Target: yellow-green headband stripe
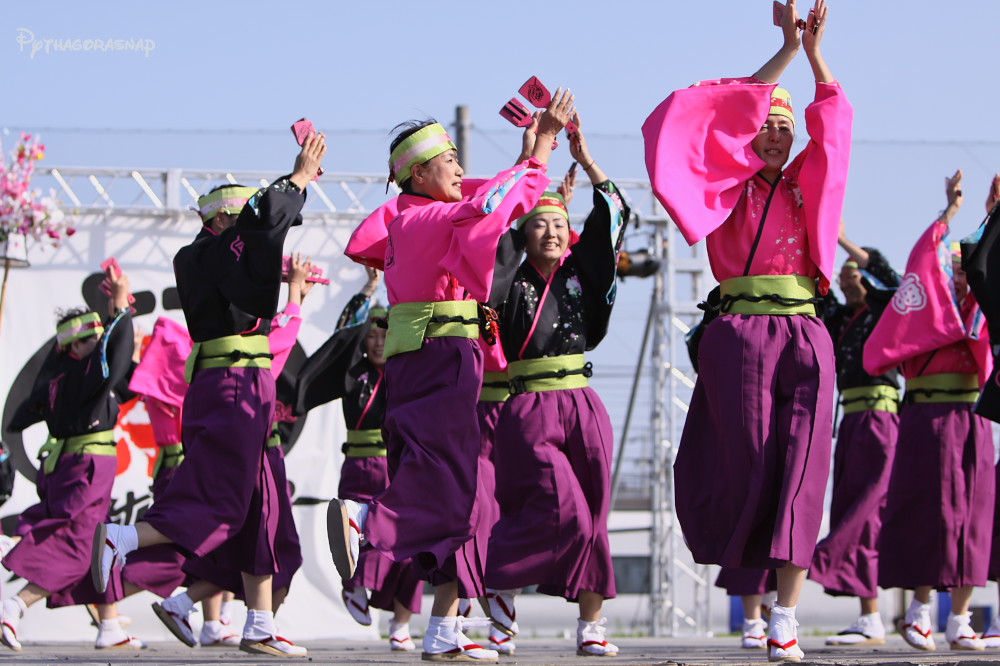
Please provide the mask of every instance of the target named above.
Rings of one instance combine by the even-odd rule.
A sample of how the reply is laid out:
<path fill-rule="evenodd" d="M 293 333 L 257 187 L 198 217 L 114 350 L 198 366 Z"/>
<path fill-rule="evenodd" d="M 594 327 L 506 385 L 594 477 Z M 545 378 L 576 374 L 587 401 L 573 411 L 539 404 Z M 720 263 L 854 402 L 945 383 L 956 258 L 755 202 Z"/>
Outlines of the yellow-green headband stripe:
<path fill-rule="evenodd" d="M 411 176 L 411 170 L 414 165 L 423 163 L 449 150 L 457 150 L 456 145 L 441 124 L 434 123 L 419 130 L 402 141 L 391 153 L 389 166 L 391 178 L 398 183 L 406 182 Z"/>

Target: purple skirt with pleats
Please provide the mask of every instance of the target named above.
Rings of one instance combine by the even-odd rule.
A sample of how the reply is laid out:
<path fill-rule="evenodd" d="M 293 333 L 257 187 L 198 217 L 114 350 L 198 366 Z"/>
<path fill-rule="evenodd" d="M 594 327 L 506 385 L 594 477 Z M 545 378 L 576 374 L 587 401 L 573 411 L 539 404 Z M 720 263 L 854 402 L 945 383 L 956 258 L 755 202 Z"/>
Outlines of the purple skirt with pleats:
<path fill-rule="evenodd" d="M 183 437 L 185 444 L 185 460 L 164 493 L 147 511 L 144 520 L 185 550 L 199 557 L 208 554 L 228 541 L 226 568 L 257 575 L 273 574 L 277 571 L 275 548 L 280 496 L 287 494 L 284 486 L 278 487 L 265 450 L 270 434 L 275 402 L 275 382 L 270 370 L 254 368 L 213 368 L 198 371 L 185 397 L 183 412 Z"/>
<path fill-rule="evenodd" d="M 299 539 L 292 510 L 291 489 L 287 480 L 283 449 L 278 446 L 267 448 L 266 454 L 279 492 L 278 501 L 278 517 L 274 545 L 277 562 L 277 570 L 272 577 L 272 589 L 276 591 L 289 589 L 293 578 L 303 561 Z M 238 559 L 240 555 L 236 550 L 241 547 L 239 541 L 231 540 L 205 556 L 190 559 L 183 566 L 184 571 L 192 577 L 212 582 L 222 588 L 236 593 L 240 598 L 244 598 L 241 570 L 230 567 L 228 563 Z"/>
<path fill-rule="evenodd" d="M 834 357 L 831 337 L 821 320 L 811 316 L 721 315 L 707 327 L 698 352 L 700 370 L 685 423 L 674 468 L 677 514 L 686 540 L 696 562 L 742 568 L 779 568 L 789 562 L 804 569 L 810 566 L 821 523 L 831 455 L 834 381 Z"/>
<path fill-rule="evenodd" d="M 909 588 L 928 585 L 940 588 L 986 585 L 990 559 L 995 493 L 994 451 L 990 423 L 974 413 L 974 403 L 907 403 L 901 413 L 896 454 L 889 483 L 879 543 L 879 585 L 884 588 L 896 587 Z"/>
<path fill-rule="evenodd" d="M 715 582 L 715 586 L 724 589 L 729 596 L 764 595 L 777 589 L 776 570 L 772 569 L 749 569 L 726 567 L 722 567 Z"/>
<path fill-rule="evenodd" d="M 354 578 L 342 582 L 345 590 L 352 591 L 359 585 L 370 590 L 369 605 L 392 613 L 396 599 L 413 613 L 420 613 L 423 588 L 423 580 L 411 562 L 396 563 L 372 548 L 364 548 L 360 555 Z M 338 497 L 365 503 L 371 502 L 374 497 L 386 489 L 388 482 L 387 457 L 346 457 L 342 465 Z"/>
<path fill-rule="evenodd" d="M 493 530 L 487 563 L 487 584 L 493 589 L 512 589 L 537 584 L 539 592 L 576 601 L 582 589 L 612 599 L 616 592 L 608 535 L 608 523 L 613 445 L 612 427 L 606 410 L 596 393 L 590 387 L 526 393 L 511 396 L 505 403 L 496 431 L 495 461 L 497 497 L 502 515 Z"/>
<path fill-rule="evenodd" d="M 828 594 L 874 598 L 878 596 L 878 541 L 881 528 L 881 513 L 885 505 L 890 473 L 895 455 L 899 421 L 898 415 L 882 411 L 862 411 L 844 415 L 840 425 L 834 456 L 833 484 L 829 534 L 817 545 L 809 578 L 822 585 Z"/>
<path fill-rule="evenodd" d="M 383 431 L 388 452 L 389 486 L 371 502 L 364 536 L 375 549 L 397 563 L 412 560 L 433 585 L 457 580 L 462 596 L 482 590 L 481 574 L 468 554 L 456 558 L 463 545 L 474 538 L 480 513 L 476 505 L 480 447 L 480 436 L 476 408 L 482 380 L 483 357 L 477 341 L 461 337 L 428 338 L 421 349 L 389 357 L 386 366 L 387 405 Z"/>
<path fill-rule="evenodd" d="M 16 532 L 23 540 L 2 560 L 5 567 L 22 578 L 52 593 L 48 600 L 49 608 L 92 603 L 111 603 L 123 597 L 120 571 L 116 571 L 105 593 L 101 594 L 92 586 L 89 570 L 95 527 L 107 520 L 111 503 L 111 492 L 117 470 L 117 457 L 86 454 L 62 455 L 54 471 L 49 476 L 40 468 L 35 481 L 40 502 L 28 508 L 21 514 Z"/>
<path fill-rule="evenodd" d="M 128 555 L 122 577 L 127 581 L 162 598 L 169 597 L 176 588 L 186 584 L 187 577 L 182 568 L 186 558 L 176 545 L 161 544 L 136 551 Z M 162 467 L 152 485 L 152 494 L 154 502 L 161 496 L 177 471 L 177 467 Z"/>

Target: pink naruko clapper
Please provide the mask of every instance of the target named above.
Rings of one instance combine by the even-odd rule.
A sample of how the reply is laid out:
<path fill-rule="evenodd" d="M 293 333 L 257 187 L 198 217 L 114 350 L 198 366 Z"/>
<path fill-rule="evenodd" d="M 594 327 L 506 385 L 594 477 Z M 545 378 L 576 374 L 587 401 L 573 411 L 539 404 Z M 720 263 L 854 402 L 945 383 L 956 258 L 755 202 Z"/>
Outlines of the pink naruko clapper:
<path fill-rule="evenodd" d="M 103 272 L 110 277 L 121 275 L 123 272 L 117 261 L 116 257 L 112 256 L 103 262 L 101 266 Z M 105 280 L 99 284 L 100 289 L 107 295 L 111 297 L 111 291 L 110 284 Z M 128 302 L 131 304 L 135 302 L 135 298 L 130 292 L 128 295 Z"/>
<path fill-rule="evenodd" d="M 527 127 L 531 125 L 532 121 L 532 113 L 515 97 L 508 101 L 500 111 L 500 115 L 517 127 Z"/>
<path fill-rule="evenodd" d="M 305 141 L 315 132 L 313 123 L 305 118 L 302 118 L 292 124 L 291 129 L 299 146 L 304 146 Z M 312 181 L 318 180 L 324 172 L 321 166 Z"/>
<path fill-rule="evenodd" d="M 546 108 L 551 104 L 552 98 L 551 92 L 548 89 L 536 76 L 531 76 L 521 87 L 518 92 L 528 100 L 531 104 L 537 108 Z M 567 134 L 574 134 L 577 130 L 575 124 L 570 121 L 566 123 L 566 128 Z"/>
<path fill-rule="evenodd" d="M 306 279 L 307 282 L 313 282 L 326 285 L 330 285 L 330 280 L 322 277 L 323 273 L 323 269 L 314 265 Z M 282 256 L 282 282 L 288 282 L 288 277 L 291 270 L 292 260 L 290 256 Z"/>

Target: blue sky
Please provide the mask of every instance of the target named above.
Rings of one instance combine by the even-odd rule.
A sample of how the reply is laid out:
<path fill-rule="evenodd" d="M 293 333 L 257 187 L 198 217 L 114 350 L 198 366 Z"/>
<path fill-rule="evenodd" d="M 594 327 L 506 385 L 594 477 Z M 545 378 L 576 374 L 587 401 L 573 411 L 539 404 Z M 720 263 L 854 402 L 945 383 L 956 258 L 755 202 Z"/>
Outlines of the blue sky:
<path fill-rule="evenodd" d="M 457 104 L 470 105 L 474 127 L 470 172 L 491 174 L 508 165 L 519 150 L 519 134 L 496 113 L 528 76 L 537 75 L 552 88 L 568 84 L 576 93 L 593 154 L 611 177 L 645 177 L 640 130 L 644 118 L 670 91 L 702 79 L 752 74 L 780 45 L 780 31 L 771 25 L 771 0 L 514 2 L 446 1 L 319 2 L 180 2 L 5 2 L 0 39 L 0 69 L 5 92 L 0 127 L 41 132 L 49 150 L 46 165 L 288 170 L 296 152 L 288 126 L 304 115 L 331 136 L 328 172 L 385 173 L 389 130 L 401 120 L 429 115 L 450 122 Z M 965 170 L 967 202 L 953 224 L 957 234 L 970 232 L 982 218 L 989 177 L 1000 169 L 995 40 L 1000 1 L 890 3 L 867 0 L 832 0 L 824 52 L 856 109 L 855 140 L 845 212 L 849 234 L 859 243 L 879 246 L 901 270 L 911 245 L 944 205 L 944 177 L 958 168 Z M 606 346 L 621 379 L 616 388 L 622 403 L 647 302 L 648 282 L 626 282 Z M 36 39 L 142 39 L 155 45 L 149 52 L 35 52 L 24 27 Z M 782 78 L 800 114 L 813 95 L 812 76 L 802 54 Z M 553 171 L 561 174 L 571 161 L 564 147 L 553 158 Z M 582 196 L 573 209 L 583 214 L 589 197 Z"/>
<path fill-rule="evenodd" d="M 327 171 L 382 173 L 390 128 L 403 119 L 428 115 L 451 121 L 456 104 L 470 105 L 475 129 L 470 157 L 472 173 L 496 172 L 517 153 L 518 135 L 496 112 L 527 77 L 535 73 L 552 87 L 568 85 L 576 91 L 594 153 L 612 177 L 644 176 L 639 129 L 645 117 L 669 91 L 700 79 L 752 73 L 780 44 L 780 31 L 772 26 L 769 0 L 740 0 L 498 3 L 433 1 L 356 3 L 307 1 L 294 4 L 183 0 L 171 3 L 103 2 L 6 3 L 0 53 L 6 92 L 0 127 L 41 130 L 49 149 L 48 164 L 286 170 L 293 155 L 288 125 L 306 115 L 333 137 Z M 881 245 L 893 260 L 903 263 L 910 244 L 943 205 L 943 176 L 961 167 L 966 171 L 968 201 L 954 224 L 960 232 L 977 224 L 990 175 L 999 169 L 1000 134 L 993 119 L 1000 100 L 992 79 L 994 30 L 1000 22 L 1000 2 L 977 0 L 961 3 L 915 2 L 902 5 L 864 0 L 833 0 L 825 50 L 828 60 L 856 107 L 855 145 L 846 212 L 850 232 L 858 241 Z M 156 44 L 150 52 L 35 52 L 20 27 L 31 31 L 36 39 L 144 39 Z M 812 79 L 803 55 L 783 77 L 799 110 L 812 97 Z M 561 150 L 552 162 L 559 172 L 569 164 L 568 154 Z"/>

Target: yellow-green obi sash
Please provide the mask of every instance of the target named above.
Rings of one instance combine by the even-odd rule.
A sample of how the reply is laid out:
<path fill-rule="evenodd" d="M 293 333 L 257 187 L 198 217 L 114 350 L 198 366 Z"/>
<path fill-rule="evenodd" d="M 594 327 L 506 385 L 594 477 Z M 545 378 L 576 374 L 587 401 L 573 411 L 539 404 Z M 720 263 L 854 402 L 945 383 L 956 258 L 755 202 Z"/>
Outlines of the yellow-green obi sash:
<path fill-rule="evenodd" d="M 905 401 L 911 403 L 930 403 L 963 402 L 974 403 L 979 399 L 980 391 L 978 377 L 975 373 L 940 373 L 906 379 Z"/>
<path fill-rule="evenodd" d="M 185 456 L 182 442 L 159 448 L 156 460 L 154 464 L 153 479 L 156 479 L 162 468 L 177 468 L 183 461 Z"/>
<path fill-rule="evenodd" d="M 484 372 L 483 384 L 479 400 L 481 402 L 505 402 L 510 395 L 509 381 L 507 372 Z"/>
<path fill-rule="evenodd" d="M 386 457 L 387 449 L 383 443 L 382 433 L 381 429 L 365 429 L 361 430 L 347 430 L 347 441 L 342 447 L 342 451 L 346 457 Z"/>
<path fill-rule="evenodd" d="M 426 337 L 459 337 L 473 339 L 479 339 L 479 316 L 477 301 L 461 301 L 417 302 L 396 304 L 389 309 L 388 330 L 384 350 L 384 357 L 388 358 L 394 355 L 420 349 Z"/>
<path fill-rule="evenodd" d="M 270 369 L 273 356 L 270 351 L 267 335 L 253 335 L 247 336 L 233 335 L 195 343 L 186 363 L 185 372 L 185 380 L 190 384 L 196 371 L 209 368 L 249 367 Z"/>
<path fill-rule="evenodd" d="M 579 388 L 583 388 L 589 385 L 588 379 L 592 374 L 592 365 L 586 361 L 583 354 L 561 356 L 517 361 L 509 363 L 508 370 L 511 395 L 528 392 L 535 392 Z"/>
<path fill-rule="evenodd" d="M 272 426 L 271 434 L 266 444 L 267 448 L 272 448 L 277 447 L 281 445 L 281 439 L 278 424 L 276 421 Z"/>
<path fill-rule="evenodd" d="M 55 471 L 60 456 L 74 454 L 85 454 L 111 456 L 117 456 L 113 430 L 107 430 L 59 439 L 54 438 L 50 435 L 39 451 L 38 457 L 42 462 L 45 473 L 50 474 Z"/>
<path fill-rule="evenodd" d="M 885 385 L 871 385 L 844 389 L 841 393 L 841 403 L 845 414 L 867 411 L 879 411 L 898 414 L 899 393 L 896 387 Z"/>
<path fill-rule="evenodd" d="M 739 277 L 723 280 L 720 285 L 721 301 L 721 314 L 768 315 L 817 315 L 816 280 L 805 276 L 791 275 L 763 275 Z"/>

